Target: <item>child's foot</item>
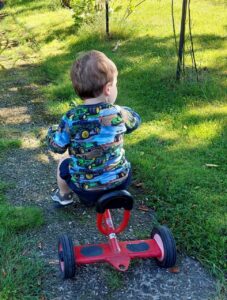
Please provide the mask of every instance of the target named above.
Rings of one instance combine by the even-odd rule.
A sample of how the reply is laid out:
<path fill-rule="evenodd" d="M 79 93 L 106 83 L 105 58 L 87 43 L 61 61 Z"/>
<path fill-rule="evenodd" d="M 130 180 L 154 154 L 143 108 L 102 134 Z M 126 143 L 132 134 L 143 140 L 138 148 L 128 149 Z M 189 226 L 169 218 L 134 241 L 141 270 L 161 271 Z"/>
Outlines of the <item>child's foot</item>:
<path fill-rule="evenodd" d="M 64 196 L 61 196 L 60 193 L 59 188 L 58 190 L 57 188 L 51 196 L 52 200 L 59 203 L 60 205 L 65 206 L 73 203 L 73 192 L 67 193 L 69 194 L 64 194 Z"/>

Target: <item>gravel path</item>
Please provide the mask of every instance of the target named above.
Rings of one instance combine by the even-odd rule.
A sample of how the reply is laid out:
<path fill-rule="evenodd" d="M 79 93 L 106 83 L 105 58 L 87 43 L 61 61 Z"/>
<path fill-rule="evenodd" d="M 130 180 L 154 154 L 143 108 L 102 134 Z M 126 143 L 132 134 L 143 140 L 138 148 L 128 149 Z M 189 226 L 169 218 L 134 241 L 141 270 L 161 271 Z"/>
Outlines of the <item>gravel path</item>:
<path fill-rule="evenodd" d="M 75 244 L 94 243 L 105 241 L 105 238 L 98 233 L 95 226 L 95 209 L 85 207 L 75 200 L 75 204 L 69 208 L 60 210 L 53 207 L 49 196 L 51 191 L 56 185 L 55 175 L 57 162 L 60 156 L 48 152 L 40 143 L 40 139 L 49 125 L 42 120 L 42 110 L 43 100 L 39 92 L 39 87 L 42 83 L 32 82 L 28 74 L 34 72 L 35 68 L 28 64 L 14 69 L 5 70 L 0 89 L 0 120 L 2 126 L 23 140 L 23 145 L 21 149 L 11 151 L 1 167 L 4 180 L 14 183 L 16 187 L 8 192 L 9 201 L 16 205 L 37 205 L 43 210 L 45 218 L 45 225 L 38 231 L 28 234 L 28 238 L 35 242 L 37 255 L 44 260 L 46 267 L 46 272 L 43 279 L 43 291 L 46 299 L 56 300 L 95 299 L 136 299 L 144 300 L 149 299 L 185 299 L 200 300 L 215 299 L 217 283 L 196 260 L 178 254 L 177 272 L 173 273 L 169 270 L 158 268 L 153 260 L 137 260 L 131 264 L 127 272 L 119 273 L 106 264 L 100 264 L 78 267 L 75 278 L 71 280 L 62 281 L 59 276 L 56 246 L 59 234 L 68 233 L 72 237 Z M 143 212 L 137 208 L 145 201 L 140 189 L 131 190 L 136 200 L 130 224 L 125 233 L 120 236 L 121 240 L 141 238 L 145 233 L 148 237 L 155 219 L 153 211 Z"/>

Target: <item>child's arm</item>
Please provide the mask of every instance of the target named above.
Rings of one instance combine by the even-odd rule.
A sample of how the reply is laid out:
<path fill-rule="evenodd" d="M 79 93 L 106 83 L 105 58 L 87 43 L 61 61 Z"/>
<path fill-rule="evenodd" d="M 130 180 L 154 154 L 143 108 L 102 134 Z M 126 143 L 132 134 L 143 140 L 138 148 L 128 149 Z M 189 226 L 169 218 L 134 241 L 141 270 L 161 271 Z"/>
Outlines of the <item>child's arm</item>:
<path fill-rule="evenodd" d="M 141 123 L 141 118 L 138 113 L 137 113 L 130 108 L 128 107 L 122 106 L 121 109 L 121 114 L 123 119 L 125 123 L 125 125 L 127 129 L 126 133 L 130 133 L 136 129 L 138 128 Z"/>
<path fill-rule="evenodd" d="M 70 142 L 70 132 L 68 124 L 65 117 L 64 115 L 59 125 L 57 127 L 56 125 L 51 127 L 48 129 L 47 138 L 47 143 L 51 151 L 62 154 L 66 151 Z"/>

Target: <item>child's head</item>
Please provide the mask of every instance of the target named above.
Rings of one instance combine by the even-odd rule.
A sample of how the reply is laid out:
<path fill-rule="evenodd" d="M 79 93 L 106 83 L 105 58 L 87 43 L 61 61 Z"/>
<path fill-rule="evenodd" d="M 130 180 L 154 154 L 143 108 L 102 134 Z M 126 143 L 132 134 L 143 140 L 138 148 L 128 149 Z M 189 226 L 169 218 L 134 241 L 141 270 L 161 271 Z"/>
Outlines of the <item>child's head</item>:
<path fill-rule="evenodd" d="M 84 100 L 94 98 L 101 96 L 108 102 L 113 104 L 116 99 L 117 95 L 117 87 L 116 87 L 118 71 L 114 63 L 103 53 L 98 51 L 93 50 L 86 53 L 74 62 L 71 71 L 71 78 L 74 89 L 80 98 Z"/>

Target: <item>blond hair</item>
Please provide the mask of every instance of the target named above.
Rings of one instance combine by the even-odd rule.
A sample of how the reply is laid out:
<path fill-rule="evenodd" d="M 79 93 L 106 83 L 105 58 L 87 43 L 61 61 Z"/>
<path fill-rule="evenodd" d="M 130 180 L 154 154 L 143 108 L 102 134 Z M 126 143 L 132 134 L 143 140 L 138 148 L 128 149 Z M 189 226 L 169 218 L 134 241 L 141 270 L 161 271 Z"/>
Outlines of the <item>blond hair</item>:
<path fill-rule="evenodd" d="M 75 91 L 81 99 L 85 99 L 97 97 L 101 95 L 103 91 L 103 87 L 109 82 L 111 83 L 114 81 L 114 77 L 117 76 L 117 69 L 115 64 L 103 53 L 99 51 L 93 50 L 84 54 L 73 63 L 71 71 L 71 78 L 73 86 Z"/>

